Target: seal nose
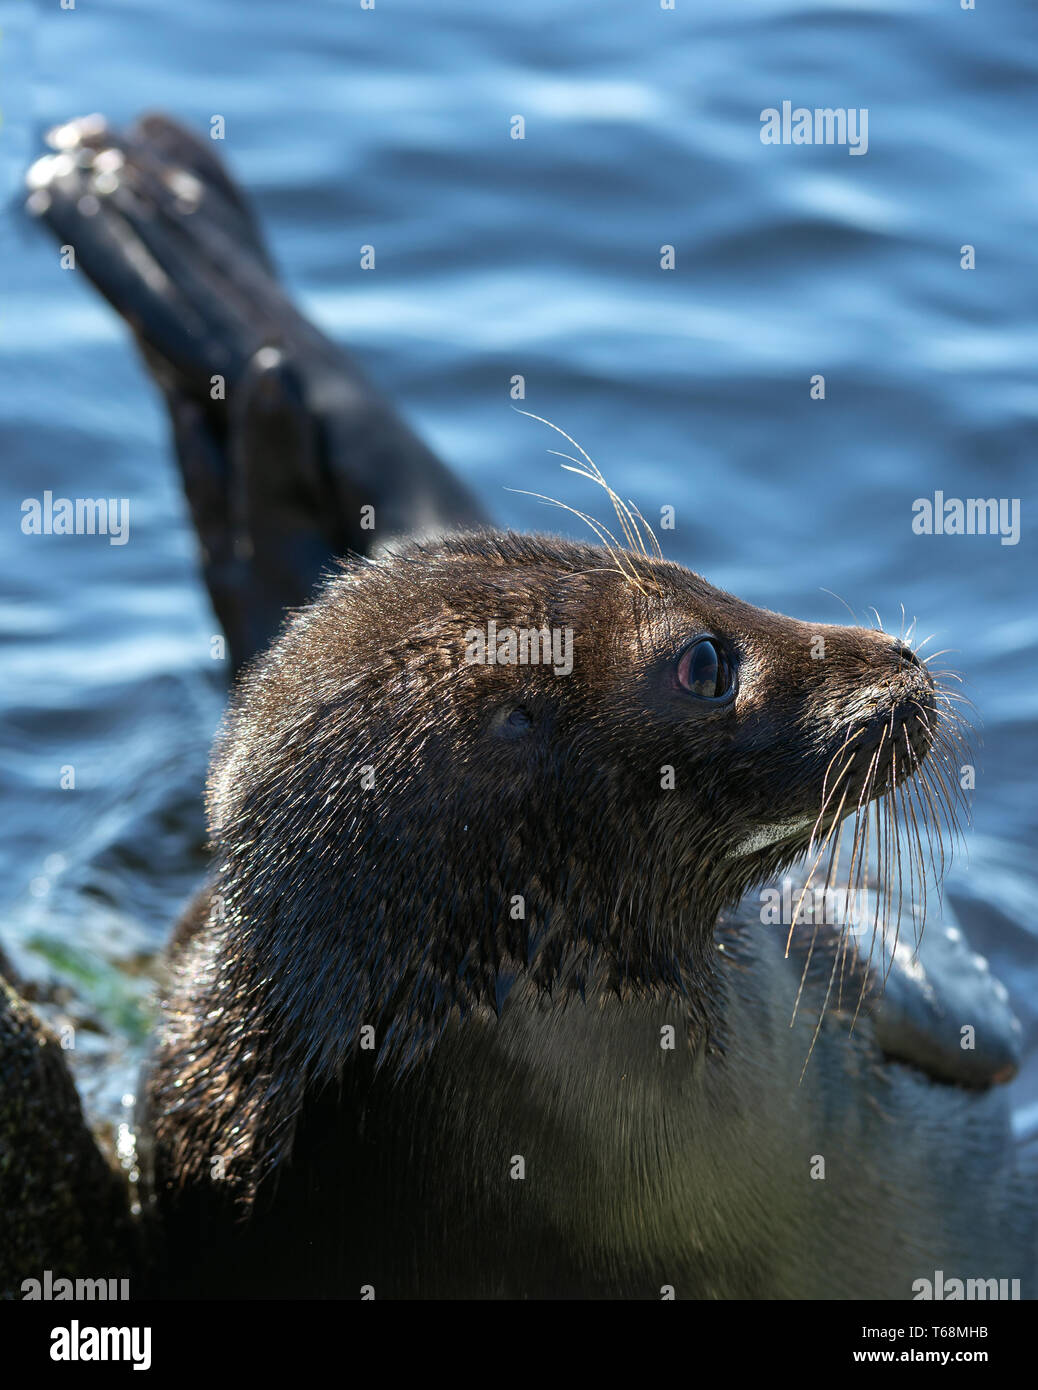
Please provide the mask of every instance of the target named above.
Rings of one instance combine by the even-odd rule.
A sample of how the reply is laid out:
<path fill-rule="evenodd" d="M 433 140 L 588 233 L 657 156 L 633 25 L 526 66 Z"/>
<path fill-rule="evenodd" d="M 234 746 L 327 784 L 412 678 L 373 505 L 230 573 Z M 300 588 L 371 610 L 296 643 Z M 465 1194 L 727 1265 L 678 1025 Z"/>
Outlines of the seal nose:
<path fill-rule="evenodd" d="M 915 667 L 925 671 L 925 667 L 912 648 L 899 639 L 893 639 L 893 647 L 899 666 Z"/>
<path fill-rule="evenodd" d="M 898 639 L 890 639 L 885 652 L 876 654 L 879 658 L 872 684 L 872 696 L 883 706 L 896 708 L 903 705 L 925 709 L 931 704 L 935 688 L 933 679 L 928 669 L 911 648 Z"/>
<path fill-rule="evenodd" d="M 913 755 L 920 760 L 925 757 L 933 741 L 933 720 L 935 716 L 935 683 L 928 669 L 911 648 L 898 639 L 892 639 L 886 653 L 886 669 L 876 675 L 870 695 L 874 711 L 871 721 L 875 733 L 884 725 L 892 748 L 906 739 Z"/>

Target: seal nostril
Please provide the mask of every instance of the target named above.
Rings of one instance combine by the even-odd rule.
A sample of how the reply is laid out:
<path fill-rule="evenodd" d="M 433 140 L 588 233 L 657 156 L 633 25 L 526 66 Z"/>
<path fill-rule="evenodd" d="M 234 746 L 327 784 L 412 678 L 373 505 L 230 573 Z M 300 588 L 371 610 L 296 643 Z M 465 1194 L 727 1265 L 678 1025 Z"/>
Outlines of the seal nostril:
<path fill-rule="evenodd" d="M 894 650 L 901 666 L 910 666 L 922 668 L 922 663 L 916 654 L 910 647 L 900 640 L 894 640 Z"/>

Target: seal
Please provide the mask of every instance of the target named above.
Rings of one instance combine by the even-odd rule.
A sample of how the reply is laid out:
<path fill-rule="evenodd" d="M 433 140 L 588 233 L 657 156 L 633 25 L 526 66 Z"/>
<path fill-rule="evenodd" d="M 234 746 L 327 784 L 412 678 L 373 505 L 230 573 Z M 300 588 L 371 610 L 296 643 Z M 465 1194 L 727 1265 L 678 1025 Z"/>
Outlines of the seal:
<path fill-rule="evenodd" d="M 246 675 L 217 750 L 210 785 L 214 880 L 181 922 L 140 1144 L 166 1260 L 158 1291 L 193 1296 L 921 1297 L 993 1277 L 1035 1290 L 1035 1180 L 1018 1170 L 1003 1087 L 1018 1063 L 1018 1031 L 999 986 L 950 922 L 929 923 L 920 954 L 906 944 L 929 868 L 941 869 L 936 829 L 955 802 L 956 702 L 905 643 L 874 631 L 800 623 L 747 605 L 640 548 L 638 518 L 620 511 L 628 549 L 482 531 L 401 547 L 393 537 L 483 524 L 484 509 L 281 289 L 246 199 L 203 140 L 157 114 L 119 135 L 97 117 L 68 123 L 30 173 L 30 206 L 128 322 L 165 400 L 209 592 L 236 670 L 246 668 L 344 550 L 372 556 L 343 568 Z M 801 906 L 843 881 L 856 895 L 877 856 L 875 908 L 801 921 Z M 797 892 L 780 875 L 809 850 Z M 838 825 L 854 826 L 840 870 Z"/>
<path fill-rule="evenodd" d="M 347 564 L 245 677 L 217 747 L 207 793 L 216 871 L 184 932 L 147 1097 L 154 1145 L 153 1201 L 167 1240 L 167 1293 L 400 1297 L 905 1298 L 933 1274 L 1033 1278 L 1033 1194 L 1015 1169 L 1002 1081 L 1014 1070 L 1014 1039 L 1003 996 L 964 948 L 943 937 L 944 965 L 927 972 L 875 915 L 885 947 L 830 926 L 804 930 L 766 927 L 752 891 L 811 849 L 832 859 L 841 821 L 856 819 L 851 875 L 861 874 L 868 827 L 894 870 L 919 872 L 926 843 L 902 832 L 935 823 L 957 731 L 952 701 L 905 643 L 877 630 L 806 623 L 756 608 L 654 554 L 481 530 Z M 552 634 L 570 635 L 571 664 L 552 661 Z M 979 1040 L 969 1052 L 958 1044 L 967 1024 Z"/>

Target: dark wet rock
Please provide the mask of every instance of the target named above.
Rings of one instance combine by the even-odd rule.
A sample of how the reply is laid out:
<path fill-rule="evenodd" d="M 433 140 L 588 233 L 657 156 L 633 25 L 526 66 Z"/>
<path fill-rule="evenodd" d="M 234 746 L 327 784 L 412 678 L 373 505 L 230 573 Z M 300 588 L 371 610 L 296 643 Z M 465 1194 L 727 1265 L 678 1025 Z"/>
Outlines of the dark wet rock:
<path fill-rule="evenodd" d="M 0 1299 L 20 1299 L 25 1279 L 42 1279 L 48 1269 L 55 1278 L 133 1278 L 139 1269 L 137 1231 L 131 1215 L 126 1181 L 105 1160 L 85 1122 L 79 1098 L 58 1041 L 5 981 L 0 979 Z"/>

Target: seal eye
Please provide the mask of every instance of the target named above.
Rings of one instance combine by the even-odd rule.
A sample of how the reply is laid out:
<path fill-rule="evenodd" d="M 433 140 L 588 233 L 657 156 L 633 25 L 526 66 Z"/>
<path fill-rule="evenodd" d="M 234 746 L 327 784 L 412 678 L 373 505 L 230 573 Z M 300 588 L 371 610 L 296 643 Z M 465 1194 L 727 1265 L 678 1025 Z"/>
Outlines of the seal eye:
<path fill-rule="evenodd" d="M 680 686 L 694 696 L 704 699 L 716 700 L 726 696 L 732 689 L 732 674 L 730 666 L 719 645 L 711 639 L 700 638 L 686 648 L 678 659 L 677 678 Z"/>

